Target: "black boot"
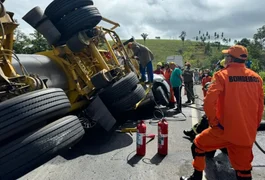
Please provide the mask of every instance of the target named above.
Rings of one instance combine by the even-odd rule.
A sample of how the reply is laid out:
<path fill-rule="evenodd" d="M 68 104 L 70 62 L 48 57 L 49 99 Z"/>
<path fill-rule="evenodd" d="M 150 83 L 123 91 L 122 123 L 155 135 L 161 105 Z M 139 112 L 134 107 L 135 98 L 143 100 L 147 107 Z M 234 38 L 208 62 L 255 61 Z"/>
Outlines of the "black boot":
<path fill-rule="evenodd" d="M 203 172 L 202 171 L 198 171 L 196 169 L 192 175 L 188 177 L 183 176 L 179 179 L 182 180 L 202 180 Z"/>
<path fill-rule="evenodd" d="M 186 104 L 191 104 L 191 101 L 189 100 L 184 103 Z"/>
<path fill-rule="evenodd" d="M 192 130 L 188 131 L 184 130 L 183 132 L 186 136 L 190 137 L 190 139 L 194 140 L 196 136 L 195 132 Z"/>
<path fill-rule="evenodd" d="M 242 177 L 238 175 L 238 172 L 240 171 L 236 171 L 236 176 L 237 180 L 252 180 L 251 171 L 252 170 L 248 171 L 241 171 L 240 170 L 241 174 L 247 175 L 250 177 Z"/>

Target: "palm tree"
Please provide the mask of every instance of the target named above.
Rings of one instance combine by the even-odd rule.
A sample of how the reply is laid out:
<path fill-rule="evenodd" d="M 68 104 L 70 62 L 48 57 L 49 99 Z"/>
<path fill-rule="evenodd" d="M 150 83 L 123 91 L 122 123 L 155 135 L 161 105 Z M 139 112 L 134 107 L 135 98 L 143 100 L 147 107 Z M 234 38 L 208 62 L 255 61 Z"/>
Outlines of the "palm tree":
<path fill-rule="evenodd" d="M 148 35 L 147 33 L 142 33 L 141 35 L 144 41 L 144 45 L 146 40 L 146 39 Z"/>
<path fill-rule="evenodd" d="M 179 36 L 181 39 L 184 47 L 184 43 L 186 36 L 186 32 L 184 31 L 182 31 L 180 36 Z"/>

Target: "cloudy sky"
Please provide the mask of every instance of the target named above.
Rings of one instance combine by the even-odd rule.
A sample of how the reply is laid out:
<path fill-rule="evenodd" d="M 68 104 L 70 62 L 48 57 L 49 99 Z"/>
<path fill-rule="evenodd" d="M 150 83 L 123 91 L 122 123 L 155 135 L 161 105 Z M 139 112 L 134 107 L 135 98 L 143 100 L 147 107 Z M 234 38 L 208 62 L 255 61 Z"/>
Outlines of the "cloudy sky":
<path fill-rule="evenodd" d="M 187 38 L 191 39 L 197 35 L 199 30 L 203 32 L 209 31 L 212 35 L 215 32 L 224 32 L 226 37 L 234 39 L 240 39 L 244 37 L 251 38 L 258 28 L 265 24 L 265 13 L 264 9 L 265 5 L 265 0 L 191 0 L 110 0 L 94 0 L 94 4 L 99 10 L 103 16 L 117 22 L 121 25 L 117 30 L 117 31 L 122 39 L 134 36 L 139 39 L 142 32 L 149 34 L 149 38 L 153 38 L 159 36 L 164 39 L 177 38 L 183 30 L 187 32 Z M 15 18 L 19 20 L 21 30 L 27 33 L 33 32 L 33 28 L 26 23 L 21 19 L 29 10 L 36 6 L 40 6 L 44 10 L 52 0 L 6 0 L 5 5 L 7 10 L 15 13 Z"/>

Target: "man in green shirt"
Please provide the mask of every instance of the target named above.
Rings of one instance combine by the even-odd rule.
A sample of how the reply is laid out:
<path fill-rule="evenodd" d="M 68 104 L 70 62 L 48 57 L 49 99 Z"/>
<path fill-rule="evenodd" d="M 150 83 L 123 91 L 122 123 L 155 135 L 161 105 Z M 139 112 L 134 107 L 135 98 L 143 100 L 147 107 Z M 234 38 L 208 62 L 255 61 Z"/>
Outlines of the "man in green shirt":
<path fill-rule="evenodd" d="M 181 103 L 181 99 L 182 99 L 181 95 L 182 83 L 183 79 L 182 77 L 182 73 L 181 69 L 177 67 L 177 66 L 174 62 L 170 62 L 169 64 L 171 69 L 172 69 L 172 73 L 170 78 L 170 82 L 173 89 L 174 95 L 176 99 L 177 103 L 177 112 L 180 113 L 182 112 L 181 107 L 182 106 Z"/>

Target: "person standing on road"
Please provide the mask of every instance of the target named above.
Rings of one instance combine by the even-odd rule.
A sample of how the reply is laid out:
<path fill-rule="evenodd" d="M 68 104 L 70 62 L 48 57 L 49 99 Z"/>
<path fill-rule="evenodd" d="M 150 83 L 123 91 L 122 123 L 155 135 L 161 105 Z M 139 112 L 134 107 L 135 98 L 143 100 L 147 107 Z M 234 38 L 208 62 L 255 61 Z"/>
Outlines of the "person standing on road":
<path fill-rule="evenodd" d="M 194 94 L 193 85 L 193 71 L 191 69 L 191 64 L 187 62 L 186 65 L 185 63 L 186 68 L 183 72 L 184 83 L 186 92 L 187 92 L 187 96 L 188 100 L 187 100 L 186 104 L 190 104 L 190 103 L 194 104 L 195 102 Z"/>
<path fill-rule="evenodd" d="M 164 77 L 164 71 L 162 69 L 162 63 L 160 62 L 157 63 L 157 68 L 154 72 L 154 74 L 163 75 Z"/>
<path fill-rule="evenodd" d="M 153 82 L 153 71 L 152 60 L 154 60 L 154 56 L 153 54 L 147 47 L 136 42 L 132 42 L 128 43 L 128 49 L 131 49 L 133 52 L 135 57 L 136 56 L 139 60 L 141 76 L 141 81 L 145 82 L 146 81 L 146 77 L 145 74 L 147 69 L 148 80 L 150 84 L 151 83 Z"/>
<path fill-rule="evenodd" d="M 244 46 L 236 45 L 222 51 L 226 56 L 225 60 L 227 65 L 227 67 L 215 73 L 211 85 L 208 90 L 207 95 L 204 100 L 204 109 L 209 122 L 210 127 L 205 130 L 196 137 L 191 148 L 192 149 L 194 173 L 189 177 L 181 177 L 180 180 L 202 180 L 202 176 L 205 165 L 205 152 L 207 152 L 222 148 L 227 148 L 230 162 L 236 173 L 237 180 L 251 180 L 252 178 L 251 172 L 252 168 L 253 155 L 252 148 L 256 138 L 257 130 L 260 125 L 264 108 L 263 80 L 257 73 L 245 67 L 245 60 L 247 60 L 248 52 Z"/>
<path fill-rule="evenodd" d="M 178 67 L 174 62 L 170 62 L 170 65 L 169 63 L 171 70 L 172 68 L 172 73 L 170 77 L 170 82 L 173 89 L 174 94 L 177 102 L 177 113 L 181 113 L 182 111 L 182 105 L 181 98 L 182 100 L 181 94 L 182 84 L 183 80 L 182 73 L 181 69 L 179 68 Z"/>
<path fill-rule="evenodd" d="M 164 65 L 165 69 L 164 75 L 165 79 L 170 86 L 170 98 L 168 107 L 171 108 L 175 108 L 176 99 L 175 99 L 173 90 L 172 86 L 170 82 L 170 78 L 172 73 L 172 69 L 170 68 L 168 63 L 167 63 Z"/>
<path fill-rule="evenodd" d="M 207 68 L 204 72 L 204 78 L 202 80 L 202 87 L 204 98 L 206 96 L 207 90 L 205 88 L 206 83 L 211 82 L 212 77 L 211 77 L 209 73 L 210 73 L 210 70 L 208 69 Z"/>

